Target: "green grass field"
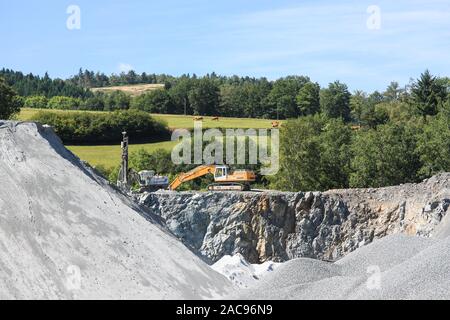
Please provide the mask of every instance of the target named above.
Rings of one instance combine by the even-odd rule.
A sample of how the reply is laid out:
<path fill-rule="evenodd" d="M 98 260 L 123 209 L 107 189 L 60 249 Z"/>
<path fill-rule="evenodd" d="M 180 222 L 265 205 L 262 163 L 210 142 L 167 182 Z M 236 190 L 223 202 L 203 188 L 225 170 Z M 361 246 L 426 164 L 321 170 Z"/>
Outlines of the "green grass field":
<path fill-rule="evenodd" d="M 100 165 L 106 168 L 111 168 L 116 166 L 120 164 L 121 158 L 121 150 L 120 145 L 102 145 L 98 146 L 68 146 L 66 147 L 75 154 L 81 159 L 88 162 L 91 166 L 96 166 Z M 164 149 L 170 151 L 176 143 L 171 141 L 166 141 L 162 142 L 143 144 L 131 144 L 129 147 L 129 151 L 132 152 L 142 149 L 150 152 L 154 151 L 158 149 Z"/>
<path fill-rule="evenodd" d="M 102 165 L 106 168 L 111 168 L 120 164 L 121 150 L 119 145 L 80 146 L 68 146 L 66 147 L 83 160 L 94 166 Z M 212 121 L 210 117 L 204 117 L 203 123 L 203 128 L 253 128 L 258 129 L 271 128 L 271 120 L 240 118 L 219 118 L 219 121 Z M 183 128 L 192 129 L 194 126 L 193 116 L 173 115 L 151 114 L 155 118 L 160 119 L 165 121 L 171 129 Z M 141 148 L 151 152 L 160 149 L 171 150 L 176 143 L 171 141 L 143 144 L 130 144 L 130 153 Z M 27 121 L 31 119 L 40 109 L 31 109 L 23 108 L 17 118 L 18 120 Z M 45 110 L 53 112 L 74 112 L 69 110 Z M 99 112 L 97 111 L 83 111 L 86 112 Z"/>
<path fill-rule="evenodd" d="M 270 128 L 272 127 L 272 121 L 265 119 L 239 118 L 224 118 L 220 117 L 218 121 L 213 121 L 211 117 L 204 117 L 202 124 L 204 128 L 253 128 L 257 129 Z M 192 129 L 194 126 L 193 116 L 158 114 L 151 114 L 154 118 L 162 120 L 166 122 L 169 128 L 174 129 L 181 128 Z M 35 109 L 23 108 L 17 118 L 20 120 L 25 121 L 30 120 L 37 112 L 45 110 L 45 111 L 58 112 L 75 112 L 70 110 L 61 110 Z M 85 112 L 100 112 L 98 111 L 82 111 Z"/>

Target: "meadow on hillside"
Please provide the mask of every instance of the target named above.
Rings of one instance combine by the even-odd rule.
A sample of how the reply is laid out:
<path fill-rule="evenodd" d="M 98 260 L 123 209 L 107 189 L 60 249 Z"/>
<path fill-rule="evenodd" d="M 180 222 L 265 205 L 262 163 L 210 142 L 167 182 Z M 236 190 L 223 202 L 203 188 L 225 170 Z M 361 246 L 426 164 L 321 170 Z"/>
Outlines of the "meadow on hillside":
<path fill-rule="evenodd" d="M 79 157 L 82 160 L 86 161 L 93 166 L 102 166 L 106 168 L 111 168 L 116 166 L 120 163 L 121 151 L 120 144 L 115 145 L 67 145 L 66 147 Z M 202 122 L 203 128 L 223 128 L 244 129 L 248 128 L 263 129 L 268 129 L 272 127 L 272 120 L 239 118 L 219 118 L 218 121 L 212 120 L 212 117 L 205 117 Z M 156 119 L 160 119 L 166 122 L 171 130 L 180 128 L 193 129 L 194 125 L 193 116 L 158 114 L 151 114 Z M 170 141 L 165 141 L 152 143 L 138 144 L 133 144 L 133 141 L 130 141 L 130 153 L 142 149 L 152 152 L 158 149 L 163 149 L 169 151 L 175 146 L 176 142 Z M 25 121 L 29 120 L 40 111 L 49 111 L 57 113 L 64 112 L 80 112 L 80 111 L 39 109 L 23 108 L 17 118 L 18 120 Z M 81 111 L 83 112 L 105 112 L 103 111 Z"/>

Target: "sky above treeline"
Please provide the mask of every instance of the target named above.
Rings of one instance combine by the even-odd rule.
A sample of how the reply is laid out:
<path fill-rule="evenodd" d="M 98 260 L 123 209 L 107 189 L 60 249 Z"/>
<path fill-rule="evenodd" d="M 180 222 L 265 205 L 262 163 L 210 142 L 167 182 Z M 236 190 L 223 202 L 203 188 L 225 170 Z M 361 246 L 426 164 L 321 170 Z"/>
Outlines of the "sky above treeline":
<path fill-rule="evenodd" d="M 276 78 L 288 75 L 306 75 L 323 86 L 337 79 L 348 84 L 351 90 L 361 89 L 366 91 L 383 90 L 393 79 L 404 86 L 412 78 L 416 78 L 426 69 L 439 76 L 450 76 L 450 0 L 366 0 L 351 1 L 229 0 L 225 1 L 197 0 L 186 1 L 176 0 L 157 1 L 149 0 L 99 0 L 95 1 L 79 0 L 0 1 L 0 36 L 2 43 L 0 54 L 0 67 L 43 75 L 47 71 L 51 77 L 66 78 L 77 73 L 80 68 L 112 74 L 133 69 L 137 72 L 164 73 L 176 76 L 187 73 L 201 75 L 214 71 L 218 74 Z"/>

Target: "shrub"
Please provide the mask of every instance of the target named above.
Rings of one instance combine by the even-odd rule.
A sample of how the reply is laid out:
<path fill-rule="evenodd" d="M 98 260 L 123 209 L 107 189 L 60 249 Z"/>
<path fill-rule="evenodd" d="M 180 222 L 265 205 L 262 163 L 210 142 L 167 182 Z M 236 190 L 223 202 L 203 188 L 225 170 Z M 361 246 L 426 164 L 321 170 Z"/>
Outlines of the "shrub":
<path fill-rule="evenodd" d="M 352 145 L 352 149 L 354 156 L 352 160 L 352 172 L 350 176 L 350 183 L 351 187 L 380 187 L 394 185 L 409 182 L 417 182 L 418 178 L 417 173 L 420 167 L 420 160 L 416 150 L 417 146 L 417 133 L 421 130 L 413 125 L 399 124 L 386 124 L 373 129 L 359 132 Z"/>
<path fill-rule="evenodd" d="M 422 166 L 419 173 L 422 177 L 429 177 L 437 173 L 450 171 L 450 124 L 448 116 L 442 114 L 426 123 L 418 139 L 418 143 L 417 150 L 420 155 L 420 158 L 422 162 Z"/>
<path fill-rule="evenodd" d="M 45 96 L 29 96 L 31 97 L 27 97 L 24 102 L 24 107 L 27 108 L 40 108 L 42 109 L 47 108 L 48 100 Z"/>
<path fill-rule="evenodd" d="M 268 178 L 272 181 L 272 188 L 291 191 L 310 190 L 324 190 L 348 186 L 349 171 L 351 156 L 349 150 L 351 143 L 351 129 L 345 125 L 341 119 L 328 119 L 320 115 L 314 115 L 286 121 L 282 126 L 280 138 L 280 169 L 277 175 Z"/>
<path fill-rule="evenodd" d="M 94 97 L 91 97 L 84 100 L 80 106 L 79 109 L 82 110 L 86 110 L 103 111 L 105 107 L 104 106 L 104 100 L 97 96 Z"/>
<path fill-rule="evenodd" d="M 75 110 L 79 108 L 81 104 L 81 100 L 77 98 L 68 97 L 62 96 L 55 96 L 48 101 L 47 108 L 52 109 L 74 110 Z"/>
<path fill-rule="evenodd" d="M 131 99 L 129 95 L 121 91 L 114 91 L 112 92 L 107 94 L 101 95 L 99 95 L 99 97 L 103 97 L 104 109 L 105 111 L 124 110 L 129 109 L 130 105 L 130 101 Z"/>
<path fill-rule="evenodd" d="M 171 154 L 169 151 L 162 149 L 158 149 L 152 152 L 149 152 L 143 149 L 140 149 L 130 155 L 130 167 L 134 168 L 136 171 L 147 170 L 155 170 L 156 173 L 168 174 L 171 173 L 176 173 L 176 167 L 173 163 L 171 159 Z"/>
<path fill-rule="evenodd" d="M 20 102 L 18 97 L 15 91 L 11 87 L 7 85 L 3 78 L 0 78 L 0 119 L 8 119 L 16 114 L 20 111 Z"/>
<path fill-rule="evenodd" d="M 175 108 L 171 97 L 167 91 L 161 90 L 155 90 L 142 95 L 136 97 L 132 100 L 131 104 L 131 108 L 145 111 L 153 113 L 175 113 Z"/>

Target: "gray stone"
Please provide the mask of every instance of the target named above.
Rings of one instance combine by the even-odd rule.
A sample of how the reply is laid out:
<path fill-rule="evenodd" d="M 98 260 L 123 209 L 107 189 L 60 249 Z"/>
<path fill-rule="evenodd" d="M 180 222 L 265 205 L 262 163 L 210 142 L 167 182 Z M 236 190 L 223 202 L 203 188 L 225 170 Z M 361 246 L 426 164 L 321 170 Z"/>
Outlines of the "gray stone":
<path fill-rule="evenodd" d="M 199 253 L 207 260 L 215 262 L 225 255 L 240 253 L 251 263 L 260 263 L 267 260 L 280 261 L 304 257 L 334 261 L 362 246 L 387 235 L 400 233 L 429 237 L 438 224 L 446 216 L 450 202 L 450 173 L 436 176 L 418 184 L 406 184 L 399 186 L 375 189 L 353 189 L 333 190 L 326 192 L 264 192 L 260 193 L 246 192 L 163 192 L 144 195 L 141 200 L 152 212 L 165 220 L 170 230 L 188 246 Z"/>

